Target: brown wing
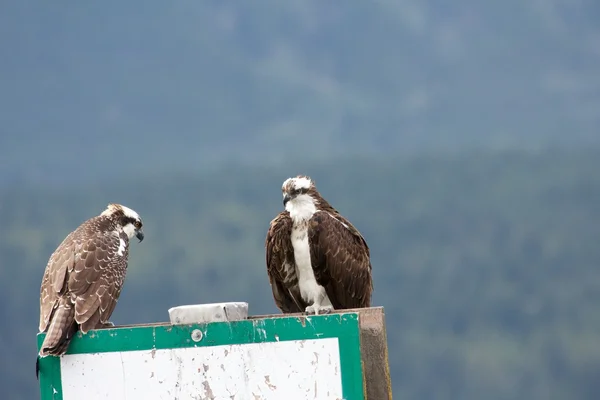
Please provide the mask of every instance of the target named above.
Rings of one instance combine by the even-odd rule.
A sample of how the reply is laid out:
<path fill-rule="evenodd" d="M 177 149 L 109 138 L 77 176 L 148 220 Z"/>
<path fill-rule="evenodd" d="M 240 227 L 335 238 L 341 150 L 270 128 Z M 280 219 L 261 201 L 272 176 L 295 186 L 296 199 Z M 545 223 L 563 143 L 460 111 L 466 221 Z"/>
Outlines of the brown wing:
<path fill-rule="evenodd" d="M 81 327 L 82 332 L 85 332 L 107 322 L 115 307 L 125 278 L 128 250 L 128 239 L 120 238 L 114 233 L 103 234 L 99 233 L 92 238 L 83 243 L 81 251 L 77 255 L 73 267 L 68 273 L 68 290 L 75 304 L 75 320 Z M 118 254 L 120 240 L 124 240 L 125 248 L 122 254 Z"/>
<path fill-rule="evenodd" d="M 363 308 L 370 307 L 371 295 L 373 289 L 369 249 L 363 237 L 351 223 L 338 214 L 334 216 L 327 211 L 319 211 L 313 215 L 309 222 L 308 233 L 311 251 L 311 261 L 317 282 L 324 287 L 335 309 Z"/>
<path fill-rule="evenodd" d="M 298 286 L 298 279 L 296 275 L 293 249 L 291 239 L 292 221 L 287 211 L 284 211 L 271 221 L 265 241 L 267 270 L 276 306 L 284 313 L 303 312 L 307 306 L 306 302 L 302 299 Z"/>
<path fill-rule="evenodd" d="M 128 245 L 122 255 L 117 254 L 120 242 L 119 237 L 112 233 L 96 233 L 86 238 L 81 235 L 68 236 L 51 257 L 43 279 L 40 304 L 40 331 L 44 331 L 48 326 L 52 312 L 58 306 L 60 297 L 67 297 L 75 306 L 74 318 L 84 333 L 100 324 L 106 323 L 113 311 L 121 291 L 126 269 Z"/>

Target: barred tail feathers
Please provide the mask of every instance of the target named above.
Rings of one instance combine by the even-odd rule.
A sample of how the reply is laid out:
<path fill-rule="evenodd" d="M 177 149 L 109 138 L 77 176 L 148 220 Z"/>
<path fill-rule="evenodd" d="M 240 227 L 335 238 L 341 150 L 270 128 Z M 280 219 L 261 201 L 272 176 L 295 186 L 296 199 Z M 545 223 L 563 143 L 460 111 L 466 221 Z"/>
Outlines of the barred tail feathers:
<path fill-rule="evenodd" d="M 42 357 L 49 355 L 59 356 L 65 353 L 72 338 L 77 329 L 77 325 L 75 321 L 75 307 L 66 300 L 61 301 L 51 318 L 50 324 L 39 354 Z"/>

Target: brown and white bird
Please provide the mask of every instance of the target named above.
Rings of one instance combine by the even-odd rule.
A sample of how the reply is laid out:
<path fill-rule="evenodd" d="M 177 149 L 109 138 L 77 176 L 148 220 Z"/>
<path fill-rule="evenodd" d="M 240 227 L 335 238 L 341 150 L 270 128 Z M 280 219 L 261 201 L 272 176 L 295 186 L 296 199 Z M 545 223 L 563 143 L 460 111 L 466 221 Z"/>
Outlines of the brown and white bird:
<path fill-rule="evenodd" d="M 47 333 L 39 353 L 40 358 L 50 355 L 58 356 L 65 353 L 74 334 L 79 330 L 85 333 L 92 329 L 113 326 L 109 319 L 117 303 L 124 281 L 127 269 L 130 239 L 135 235 L 141 243 L 144 237 L 141 218 L 134 210 L 118 204 L 109 204 L 104 212 L 86 221 L 67 236 L 50 257 L 43 276 L 40 293 L 40 310 L 39 331 Z"/>
<path fill-rule="evenodd" d="M 317 314 L 328 313 L 332 310 L 369 307 L 373 288 L 371 271 L 370 252 L 365 240 L 358 230 L 320 195 L 311 179 L 306 176 L 298 176 L 284 181 L 282 186 L 284 210 L 270 222 L 265 242 L 267 269 L 276 305 L 283 313 L 304 312 L 308 314 Z"/>

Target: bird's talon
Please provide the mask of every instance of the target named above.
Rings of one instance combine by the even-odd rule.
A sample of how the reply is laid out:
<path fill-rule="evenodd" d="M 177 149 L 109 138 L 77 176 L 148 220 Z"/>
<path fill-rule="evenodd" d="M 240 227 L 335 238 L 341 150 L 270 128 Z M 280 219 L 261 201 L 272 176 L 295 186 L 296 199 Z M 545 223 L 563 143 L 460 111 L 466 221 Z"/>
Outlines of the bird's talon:
<path fill-rule="evenodd" d="M 333 311 L 333 307 L 331 306 L 317 306 L 311 305 L 313 306 L 307 306 L 305 310 L 306 314 L 312 315 L 327 314 L 331 313 Z"/>
<path fill-rule="evenodd" d="M 322 314 L 329 314 L 333 311 L 333 307 L 331 306 L 324 306 L 319 309 L 319 312 Z"/>
<path fill-rule="evenodd" d="M 311 315 L 317 314 L 314 306 L 307 306 L 305 310 L 306 314 Z"/>

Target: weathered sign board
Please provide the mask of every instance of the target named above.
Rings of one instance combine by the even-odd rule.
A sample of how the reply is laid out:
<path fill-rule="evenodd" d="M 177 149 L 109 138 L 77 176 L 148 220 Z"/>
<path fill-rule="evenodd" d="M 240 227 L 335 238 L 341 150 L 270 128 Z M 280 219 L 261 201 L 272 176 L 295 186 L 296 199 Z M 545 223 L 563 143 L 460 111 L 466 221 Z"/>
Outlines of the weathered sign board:
<path fill-rule="evenodd" d="M 303 315 L 254 317 L 246 320 L 185 325 L 157 324 L 108 328 L 77 335 L 71 343 L 67 354 L 61 357 L 47 357 L 40 359 L 40 387 L 42 400 L 108 399 L 115 400 L 158 399 L 266 399 L 340 399 L 365 400 L 367 381 L 363 370 L 365 351 L 360 339 L 372 342 L 361 332 L 360 311 L 314 316 Z M 387 386 L 384 391 L 389 393 L 389 373 L 387 367 L 387 347 L 384 355 L 377 358 L 376 363 L 385 362 L 381 369 Z M 38 349 L 43 341 L 44 334 L 38 334 Z"/>

